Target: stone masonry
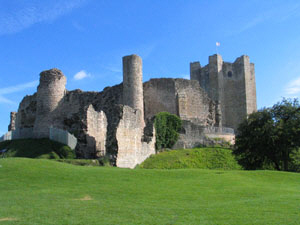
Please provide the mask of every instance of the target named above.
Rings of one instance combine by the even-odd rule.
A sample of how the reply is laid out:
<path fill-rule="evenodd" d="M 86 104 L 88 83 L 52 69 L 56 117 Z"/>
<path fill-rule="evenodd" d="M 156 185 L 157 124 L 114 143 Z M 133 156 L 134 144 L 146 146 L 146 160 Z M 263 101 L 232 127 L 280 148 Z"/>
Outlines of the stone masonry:
<path fill-rule="evenodd" d="M 65 87 L 67 79 L 59 69 L 44 70 L 40 75 L 40 83 L 35 94 L 24 97 L 19 106 L 18 112 L 11 113 L 11 121 L 8 130 L 16 130 L 20 134 L 37 138 L 49 137 L 49 127 L 65 130 L 77 137 L 76 153 L 78 158 L 89 158 L 108 157 L 112 165 L 120 167 L 133 168 L 155 152 L 155 131 L 152 118 L 159 112 L 166 111 L 178 115 L 184 122 L 179 141 L 176 146 L 181 148 L 192 147 L 212 142 L 208 137 L 226 137 L 229 141 L 234 139 L 234 131 L 240 122 L 250 113 L 256 110 L 256 98 L 254 64 L 250 63 L 248 56 L 241 56 L 233 63 L 224 62 L 220 55 L 209 56 L 209 65 L 202 67 L 199 62 L 190 63 L 190 80 L 164 78 L 151 80 L 143 84 L 142 67 L 142 59 L 136 55 L 123 56 L 123 83 L 112 87 L 108 87 L 100 92 L 84 92 L 80 90 L 67 91 Z"/>

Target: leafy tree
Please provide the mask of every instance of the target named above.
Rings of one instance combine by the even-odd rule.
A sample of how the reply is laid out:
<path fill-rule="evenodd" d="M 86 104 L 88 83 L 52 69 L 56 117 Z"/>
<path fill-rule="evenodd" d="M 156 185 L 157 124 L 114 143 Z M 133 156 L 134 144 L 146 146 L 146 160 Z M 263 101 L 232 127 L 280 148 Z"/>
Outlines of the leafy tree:
<path fill-rule="evenodd" d="M 235 148 L 233 153 L 236 155 L 240 163 L 247 169 L 260 169 L 271 166 L 278 170 L 283 170 L 288 171 L 295 167 L 293 164 L 293 155 L 298 155 L 295 154 L 300 146 L 300 106 L 297 99 L 291 100 L 283 99 L 282 101 L 276 104 L 271 108 L 266 108 L 252 114 L 240 124 L 237 134 Z"/>
<path fill-rule="evenodd" d="M 178 132 L 180 131 L 182 124 L 182 123 L 181 119 L 177 116 L 173 114 L 166 112 L 161 112 L 157 114 L 156 114 L 154 122 L 156 131 L 156 150 L 160 150 L 164 148 L 171 148 L 177 141 L 179 136 Z"/>

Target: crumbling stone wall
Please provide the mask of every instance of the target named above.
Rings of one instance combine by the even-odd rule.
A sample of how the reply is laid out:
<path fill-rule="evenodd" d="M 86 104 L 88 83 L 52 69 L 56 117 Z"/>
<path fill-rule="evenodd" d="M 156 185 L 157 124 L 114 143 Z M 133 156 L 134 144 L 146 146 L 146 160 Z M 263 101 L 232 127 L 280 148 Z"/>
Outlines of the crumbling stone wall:
<path fill-rule="evenodd" d="M 213 126 L 215 123 L 216 110 L 215 109 L 215 104 L 208 96 L 202 88 L 200 88 L 199 82 L 182 79 L 169 79 L 163 78 L 161 79 L 152 79 L 144 84 L 144 96 L 145 114 L 145 118 L 151 118 L 159 112 L 166 111 L 178 115 L 181 119 L 194 121 L 199 124 L 206 126 Z"/>
<path fill-rule="evenodd" d="M 140 110 L 136 109 L 132 109 L 131 107 L 125 105 L 123 108 L 123 116 L 119 123 L 117 129 L 116 136 L 118 143 L 118 152 L 117 159 L 116 163 L 117 167 L 130 168 L 134 168 L 138 164 L 144 161 L 148 157 L 152 154 L 155 154 L 155 132 L 152 132 L 152 137 L 148 138 L 142 139 L 144 134 L 140 121 L 143 116 Z M 149 141 L 142 141 L 146 139 Z"/>
<path fill-rule="evenodd" d="M 25 96 L 19 105 L 18 111 L 16 117 L 15 129 L 22 128 L 33 128 L 35 123 L 36 115 L 36 104 L 37 106 L 36 98 L 36 94 L 29 96 Z"/>
<path fill-rule="evenodd" d="M 96 157 L 105 156 L 106 152 L 106 145 L 107 125 L 107 119 L 105 113 L 102 111 L 99 112 L 95 111 L 93 106 L 91 105 L 90 104 L 87 110 L 87 147 L 89 152 L 96 152 Z"/>
<path fill-rule="evenodd" d="M 178 115 L 177 106 L 176 95 L 175 84 L 174 79 L 168 78 L 162 78 L 160 79 L 152 79 L 149 81 L 144 83 L 144 102 L 145 118 L 150 118 L 157 114 L 159 112 L 165 111 L 174 114 Z"/>

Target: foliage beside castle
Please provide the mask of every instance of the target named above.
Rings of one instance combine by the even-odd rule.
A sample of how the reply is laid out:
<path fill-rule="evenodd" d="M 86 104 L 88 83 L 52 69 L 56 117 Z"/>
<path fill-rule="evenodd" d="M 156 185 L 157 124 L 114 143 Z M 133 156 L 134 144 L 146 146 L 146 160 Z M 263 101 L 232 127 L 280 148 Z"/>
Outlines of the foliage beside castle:
<path fill-rule="evenodd" d="M 67 131 L 77 137 L 76 153 L 79 158 L 94 158 L 106 155 L 110 158 L 112 164 L 121 167 L 133 168 L 155 152 L 155 131 L 153 127 L 153 117 L 157 112 L 166 111 L 177 115 L 184 121 L 179 141 L 175 144 L 177 148 L 189 148 L 209 143 L 213 137 L 224 138 L 231 141 L 234 137 L 234 130 L 247 115 L 256 110 L 256 93 L 254 64 L 249 62 L 249 56 L 241 56 L 233 63 L 224 62 L 220 55 L 209 56 L 209 65 L 201 67 L 199 62 L 190 63 L 190 80 L 184 79 L 171 79 L 167 78 L 153 79 L 147 82 L 142 83 L 142 60 L 138 55 L 123 56 L 123 83 L 112 87 L 107 87 L 101 92 L 84 92 L 80 90 L 67 91 L 65 88 L 66 78 L 60 70 L 54 69 L 43 71 L 40 75 L 40 82 L 36 93 L 30 96 L 26 96 L 21 102 L 17 113 L 11 113 L 11 121 L 8 129 L 17 133 L 19 138 L 40 138 L 49 137 L 49 128 L 53 127 Z"/>

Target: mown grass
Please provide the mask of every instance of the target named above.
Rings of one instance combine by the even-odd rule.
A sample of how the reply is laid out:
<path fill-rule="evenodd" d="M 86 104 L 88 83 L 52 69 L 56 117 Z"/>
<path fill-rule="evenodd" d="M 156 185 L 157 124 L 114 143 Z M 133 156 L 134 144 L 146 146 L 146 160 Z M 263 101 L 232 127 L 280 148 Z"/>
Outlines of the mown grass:
<path fill-rule="evenodd" d="M 201 148 L 178 150 L 173 150 L 160 153 L 156 155 L 153 155 L 147 159 L 139 166 L 140 168 L 155 169 L 173 169 L 190 168 L 213 169 L 230 170 L 241 169 L 241 167 L 236 160 L 232 154 L 232 150 L 224 148 L 213 147 L 211 148 Z"/>
<path fill-rule="evenodd" d="M 65 145 L 48 139 L 20 139 L 16 140 L 0 142 L 0 150 L 5 149 L 9 150 L 5 153 L 5 157 L 21 157 L 34 158 L 57 159 L 66 159 L 75 158 L 75 152 Z"/>
<path fill-rule="evenodd" d="M 139 169 L 135 170 L 103 167 L 82 167 L 56 162 L 52 160 L 38 159 L 7 158 L 0 161 L 0 224 L 22 224 L 41 225 L 66 224 L 70 225 L 77 224 L 91 225 L 96 224 L 188 224 L 232 224 L 299 224 L 300 218 L 300 174 L 273 171 L 211 170 L 188 169 L 168 170 L 151 170 Z M 10 221 L 1 220 L 4 218 L 15 219 Z"/>

